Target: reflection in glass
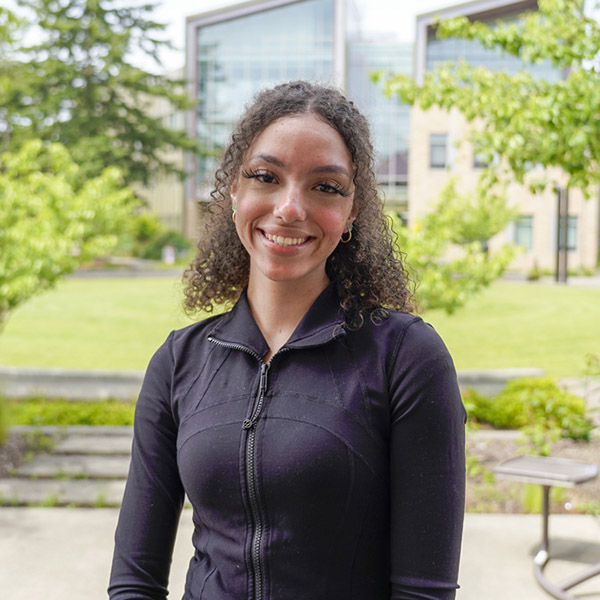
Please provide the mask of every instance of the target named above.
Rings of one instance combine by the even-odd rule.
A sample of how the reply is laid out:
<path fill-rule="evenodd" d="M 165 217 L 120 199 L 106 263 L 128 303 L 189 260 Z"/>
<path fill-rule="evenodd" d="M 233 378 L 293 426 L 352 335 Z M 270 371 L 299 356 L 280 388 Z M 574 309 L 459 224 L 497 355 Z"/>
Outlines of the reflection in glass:
<path fill-rule="evenodd" d="M 272 86 L 280 82 L 300 78 L 325 82 L 330 81 L 333 69 L 333 0 L 307 0 L 205 26 L 197 29 L 197 83 L 196 90 L 199 103 L 197 110 L 198 135 L 203 146 L 212 154 L 218 154 L 245 105 L 259 89 Z M 215 158 L 209 157 L 199 161 L 197 172 L 199 183 L 213 169 Z"/>

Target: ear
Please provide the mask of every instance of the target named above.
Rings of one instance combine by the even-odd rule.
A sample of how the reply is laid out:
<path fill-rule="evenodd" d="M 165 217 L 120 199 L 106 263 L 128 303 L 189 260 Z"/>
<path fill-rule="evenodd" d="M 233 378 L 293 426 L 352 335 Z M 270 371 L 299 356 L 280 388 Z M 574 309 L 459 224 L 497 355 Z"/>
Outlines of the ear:
<path fill-rule="evenodd" d="M 357 209 L 356 205 L 353 205 L 349 217 L 348 216 L 346 227 L 348 227 L 355 221 L 357 214 Z"/>

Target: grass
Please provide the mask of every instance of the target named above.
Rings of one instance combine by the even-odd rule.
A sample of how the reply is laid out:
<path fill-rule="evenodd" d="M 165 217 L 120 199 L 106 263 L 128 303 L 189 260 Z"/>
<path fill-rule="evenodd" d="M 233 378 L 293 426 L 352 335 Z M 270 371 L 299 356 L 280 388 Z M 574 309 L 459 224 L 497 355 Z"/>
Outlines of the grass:
<path fill-rule="evenodd" d="M 32 398 L 24 400 L 11 400 L 0 398 L 0 403 L 5 402 L 7 409 L 8 422 L 12 425 L 33 425 L 37 426 L 52 425 L 64 426 L 75 425 L 100 425 L 129 426 L 133 425 L 133 421 L 135 406 L 134 402 L 125 402 L 112 400 L 94 401 L 74 401 L 39 398 Z"/>
<path fill-rule="evenodd" d="M 0 335 L 0 365 L 105 369 L 144 369 L 153 353 L 172 329 L 182 327 L 192 322 L 180 309 L 181 290 L 172 278 L 103 278 L 94 279 L 74 278 L 63 281 L 55 289 L 34 298 L 15 312 Z M 437 311 L 429 311 L 423 318 L 434 325 L 450 349 L 458 369 L 525 367 L 539 367 L 556 377 L 580 376 L 585 353 L 600 354 L 600 290 L 533 283 L 498 282 L 473 299 L 452 317 Z"/>
<path fill-rule="evenodd" d="M 527 283 L 498 282 L 471 301 L 454 315 L 448 316 L 438 311 L 431 311 L 423 316 L 426 320 L 432 323 L 445 341 L 459 369 L 522 367 L 537 367 L 545 369 L 549 375 L 557 377 L 580 376 L 584 365 L 585 354 L 600 354 L 600 289 L 595 289 Z"/>
<path fill-rule="evenodd" d="M 76 278 L 64 280 L 54 289 L 33 298 L 13 313 L 0 336 L 0 364 L 19 366 L 57 367 L 89 369 L 145 369 L 152 354 L 172 330 L 193 322 L 184 315 L 180 307 L 181 290 L 173 278 L 103 278 L 92 279 Z"/>

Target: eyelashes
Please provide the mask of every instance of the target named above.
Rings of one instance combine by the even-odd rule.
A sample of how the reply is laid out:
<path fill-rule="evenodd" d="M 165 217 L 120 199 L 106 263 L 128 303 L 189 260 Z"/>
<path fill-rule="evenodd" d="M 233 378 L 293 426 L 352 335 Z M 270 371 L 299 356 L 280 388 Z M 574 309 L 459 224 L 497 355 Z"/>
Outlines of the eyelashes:
<path fill-rule="evenodd" d="M 349 196 L 351 193 L 350 189 L 341 186 L 333 183 L 318 183 L 315 187 L 316 190 L 326 194 L 337 194 L 344 198 Z M 247 179 L 255 179 L 262 183 L 270 184 L 276 181 L 275 175 L 265 171 L 256 171 L 242 170 L 242 176 Z"/>
<path fill-rule="evenodd" d="M 333 194 L 334 193 L 338 194 L 344 198 L 349 196 L 350 192 L 348 189 L 340 187 L 336 185 L 330 184 L 319 184 L 315 187 L 321 191 L 325 193 Z"/>
<path fill-rule="evenodd" d="M 256 179 L 263 183 L 272 183 L 275 181 L 275 177 L 267 172 L 261 171 L 250 171 L 242 170 L 242 176 L 247 179 Z"/>

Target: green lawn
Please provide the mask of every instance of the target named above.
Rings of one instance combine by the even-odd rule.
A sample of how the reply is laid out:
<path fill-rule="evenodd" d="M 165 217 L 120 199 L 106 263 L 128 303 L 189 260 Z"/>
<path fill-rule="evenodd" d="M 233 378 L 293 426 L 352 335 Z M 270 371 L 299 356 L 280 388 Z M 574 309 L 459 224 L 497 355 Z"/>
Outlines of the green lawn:
<path fill-rule="evenodd" d="M 56 288 L 33 298 L 13 313 L 0 337 L 0 364 L 51 367 L 118 369 L 145 369 L 153 352 L 166 338 L 170 331 L 190 323 L 180 308 L 181 291 L 177 281 L 168 277 L 144 278 L 102 278 L 91 279 L 70 279 L 62 281 Z"/>
<path fill-rule="evenodd" d="M 434 325 L 449 347 L 458 369 L 521 367 L 541 367 L 549 374 L 558 377 L 582 375 L 584 355 L 588 353 L 600 354 L 600 289 L 590 289 L 529 283 L 498 282 L 475 298 L 454 315 L 449 316 L 434 310 L 423 317 Z"/>
<path fill-rule="evenodd" d="M 169 278 L 99 278 L 95 279 L 71 279 L 64 281 L 55 289 L 33 299 L 14 313 L 0 336 L 0 364 L 75 368 L 144 369 L 153 352 L 173 329 L 190 323 L 179 308 L 181 292 L 177 282 Z M 600 290 L 527 283 L 509 283 L 499 282 L 474 299 L 464 309 L 449 317 L 434 310 L 423 317 L 433 324 L 447 343 L 459 369 L 517 367 L 541 367 L 554 376 L 576 376 L 580 374 L 585 353 L 600 353 Z"/>

